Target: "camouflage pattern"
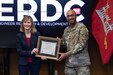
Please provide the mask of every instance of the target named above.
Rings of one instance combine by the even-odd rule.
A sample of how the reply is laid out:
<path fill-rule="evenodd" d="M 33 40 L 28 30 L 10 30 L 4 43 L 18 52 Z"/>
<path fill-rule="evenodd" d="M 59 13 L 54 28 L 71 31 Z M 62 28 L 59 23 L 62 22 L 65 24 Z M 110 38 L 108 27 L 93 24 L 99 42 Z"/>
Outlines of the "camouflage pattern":
<path fill-rule="evenodd" d="M 90 71 L 89 66 L 85 66 L 81 67 L 65 67 L 65 75 L 90 75 Z"/>
<path fill-rule="evenodd" d="M 66 42 L 67 46 L 67 53 L 65 53 L 69 56 L 68 57 L 66 60 L 66 66 L 71 67 L 83 66 L 90 65 L 90 60 L 88 52 L 88 41 L 87 43 L 89 36 L 88 29 L 86 27 L 83 23 L 75 23 L 77 24 L 73 27 L 71 28 L 69 25 L 64 31 L 63 38 Z"/>

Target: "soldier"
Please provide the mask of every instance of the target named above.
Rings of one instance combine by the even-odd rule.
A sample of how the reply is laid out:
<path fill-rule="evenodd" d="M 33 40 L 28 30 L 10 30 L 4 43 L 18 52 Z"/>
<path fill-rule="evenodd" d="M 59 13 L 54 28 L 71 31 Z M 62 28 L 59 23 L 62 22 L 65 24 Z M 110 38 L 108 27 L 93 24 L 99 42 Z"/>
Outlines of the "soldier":
<path fill-rule="evenodd" d="M 67 13 L 67 20 L 69 24 L 69 25 L 64 31 L 64 33 L 62 39 L 63 41 L 64 39 L 67 45 L 67 52 L 65 53 L 58 53 L 60 54 L 59 61 L 64 60 L 62 59 L 66 59 L 65 68 L 65 75 L 90 75 L 90 70 L 89 66 L 90 64 L 90 60 L 88 52 L 88 41 L 87 43 L 89 35 L 87 27 L 82 23 L 78 23 L 76 20 L 77 15 L 76 15 L 75 11 L 71 9 L 71 11 L 70 9 Z"/>

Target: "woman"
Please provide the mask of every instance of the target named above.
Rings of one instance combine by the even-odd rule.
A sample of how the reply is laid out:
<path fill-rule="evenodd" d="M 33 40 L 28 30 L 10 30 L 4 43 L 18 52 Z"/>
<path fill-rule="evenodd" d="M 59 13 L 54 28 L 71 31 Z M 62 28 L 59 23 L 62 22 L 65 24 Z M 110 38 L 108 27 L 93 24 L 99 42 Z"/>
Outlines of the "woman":
<path fill-rule="evenodd" d="M 37 44 L 38 35 L 39 37 L 40 35 L 39 31 L 38 33 L 34 25 L 33 20 L 31 17 L 26 15 L 22 20 L 22 24 L 20 28 L 20 33 L 17 34 L 17 40 L 16 45 L 17 51 L 19 55 L 19 75 L 29 75 L 30 72 L 30 75 L 39 75 L 40 68 L 41 64 L 41 59 L 36 57 L 35 56 L 36 53 L 38 53 L 38 49 L 36 48 Z"/>

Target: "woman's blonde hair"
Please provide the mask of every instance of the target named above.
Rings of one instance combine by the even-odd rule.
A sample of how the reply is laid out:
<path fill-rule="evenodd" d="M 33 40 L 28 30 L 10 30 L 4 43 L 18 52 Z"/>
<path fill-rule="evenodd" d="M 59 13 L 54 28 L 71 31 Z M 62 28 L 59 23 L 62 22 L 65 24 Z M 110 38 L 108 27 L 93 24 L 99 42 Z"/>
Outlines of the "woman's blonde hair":
<path fill-rule="evenodd" d="M 23 19 L 22 20 L 21 24 L 20 29 L 21 32 L 25 32 L 24 25 L 23 27 L 23 22 L 30 20 L 32 24 L 31 27 L 31 33 L 37 32 L 37 31 L 32 18 L 30 17 L 32 16 L 25 15 Z"/>

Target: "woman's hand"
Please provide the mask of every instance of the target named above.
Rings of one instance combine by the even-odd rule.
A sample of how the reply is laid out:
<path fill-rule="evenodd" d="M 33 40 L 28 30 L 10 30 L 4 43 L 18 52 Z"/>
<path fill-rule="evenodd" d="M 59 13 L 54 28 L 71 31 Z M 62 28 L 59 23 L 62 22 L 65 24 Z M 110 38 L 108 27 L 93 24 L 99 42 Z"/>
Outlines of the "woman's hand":
<path fill-rule="evenodd" d="M 36 48 L 34 48 L 31 52 L 31 54 L 35 54 L 33 53 L 37 54 L 38 53 L 38 49 Z"/>
<path fill-rule="evenodd" d="M 42 61 L 43 60 L 47 60 L 47 57 L 45 56 L 41 56 Z"/>

